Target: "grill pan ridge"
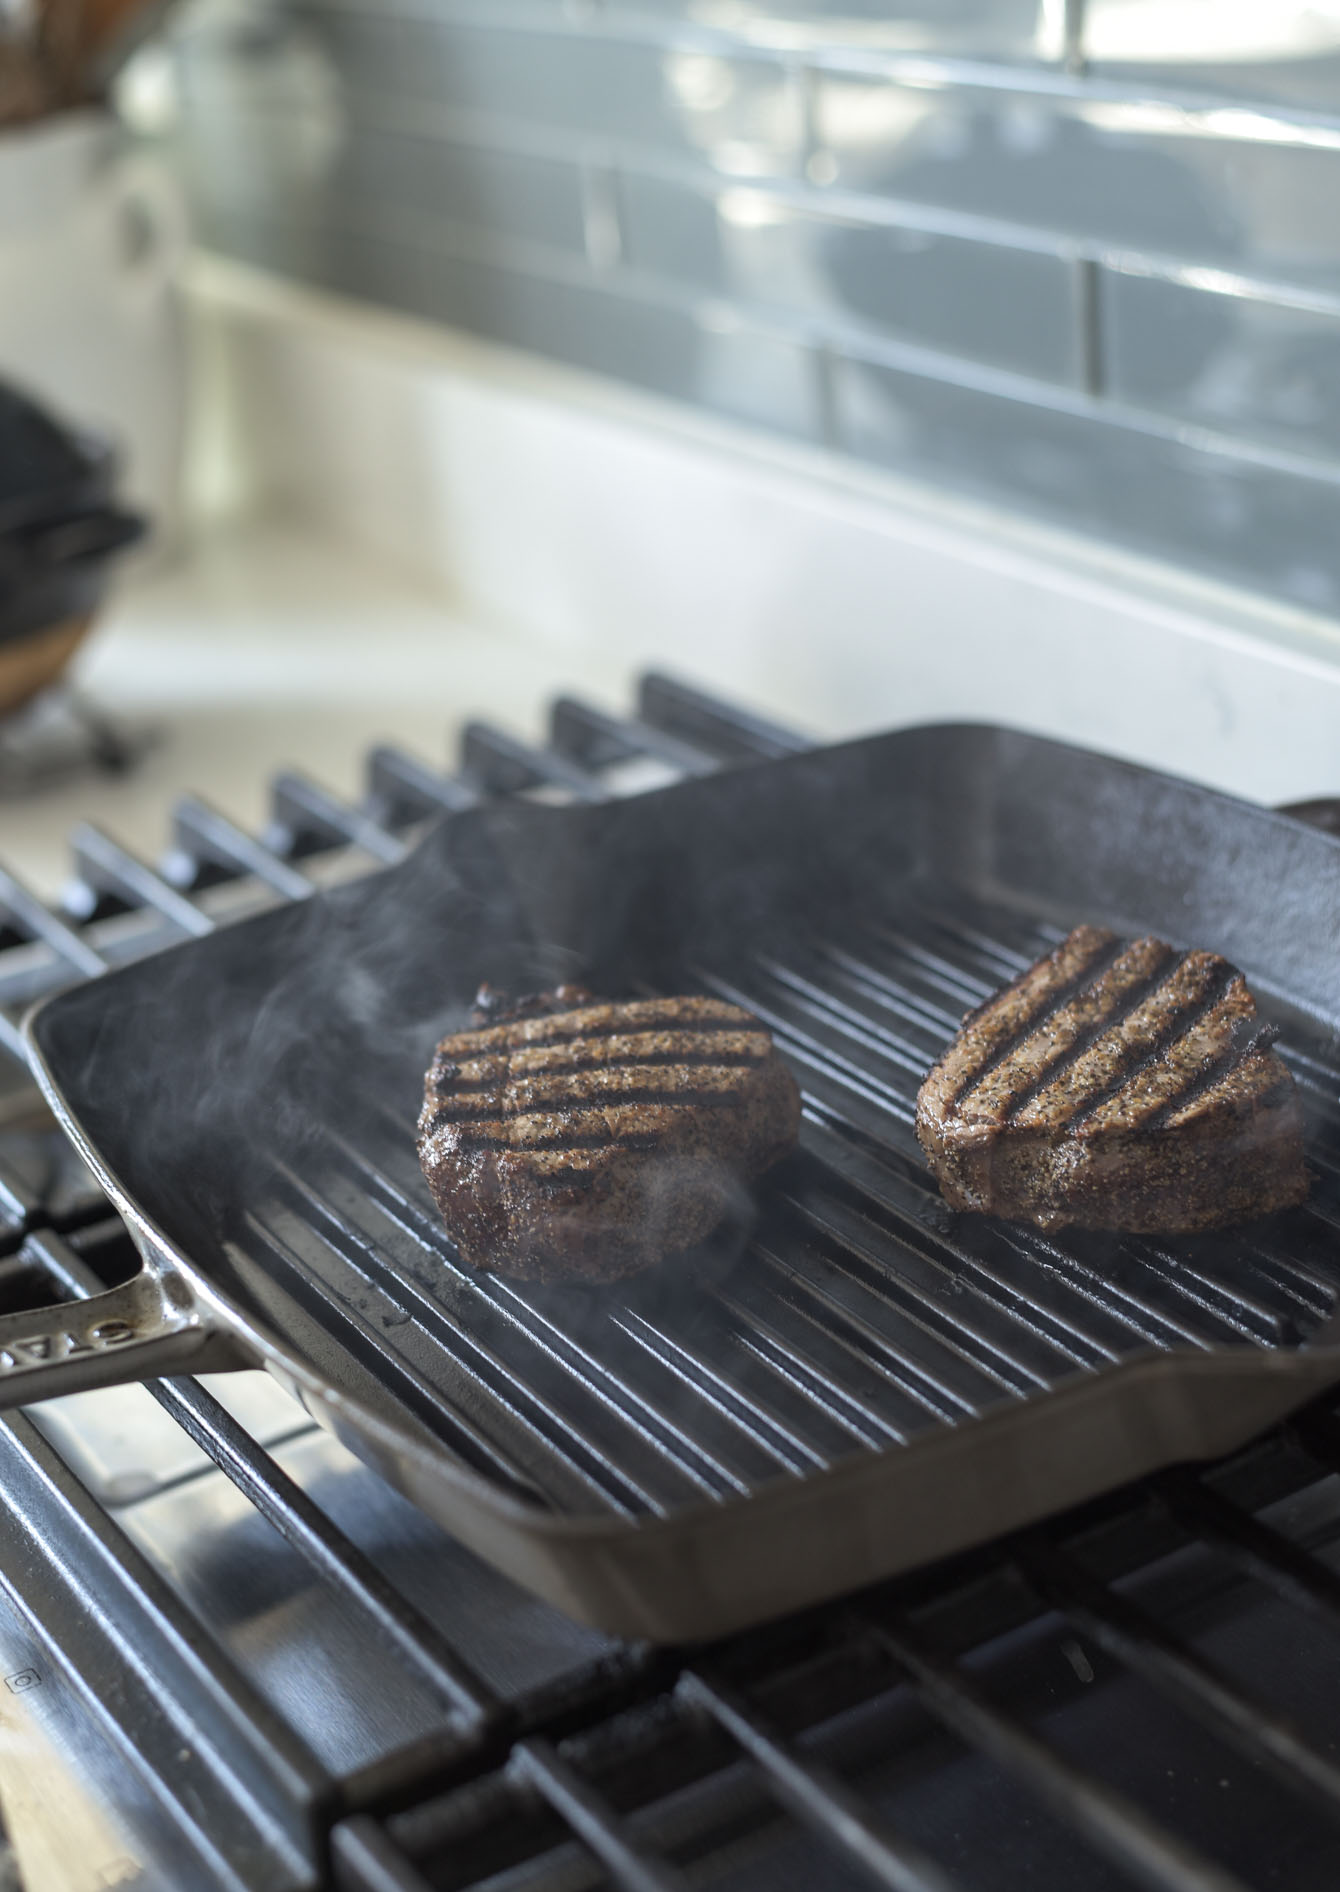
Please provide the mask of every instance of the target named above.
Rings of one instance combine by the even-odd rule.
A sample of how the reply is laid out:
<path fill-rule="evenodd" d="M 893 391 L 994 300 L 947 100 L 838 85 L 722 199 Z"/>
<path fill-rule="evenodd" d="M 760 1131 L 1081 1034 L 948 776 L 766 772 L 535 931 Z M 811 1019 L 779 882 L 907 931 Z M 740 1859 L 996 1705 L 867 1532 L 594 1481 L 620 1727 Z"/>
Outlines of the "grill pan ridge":
<path fill-rule="evenodd" d="M 957 726 L 910 729 L 588 808 L 499 805 L 451 817 L 399 867 L 192 943 L 49 1001 L 27 1025 L 42 1086 L 137 1233 L 151 1277 L 190 1309 L 208 1364 L 266 1364 L 347 1442 L 465 1541 L 572 1614 L 610 1630 L 665 1640 L 718 1634 L 982 1540 L 1173 1460 L 1224 1452 L 1340 1376 L 1335 1310 L 1340 1203 L 1340 843 L 1190 783 L 1012 731 Z M 962 1016 L 1082 919 L 1222 952 L 1248 974 L 1302 1090 L 1313 1192 L 1304 1208 L 1230 1234 L 1178 1240 L 1039 1232 L 949 1213 L 927 1174 L 911 1129 L 916 1088 Z M 480 978 L 527 988 L 572 976 L 612 995 L 699 990 L 740 1001 L 765 1019 L 806 1092 L 802 1144 L 717 1241 L 676 1269 L 601 1292 L 532 1288 L 460 1267 L 419 1174 L 411 1132 L 430 1046 L 464 1016 Z M 129 1377 L 163 1371 L 131 1338 L 112 1365 Z"/>

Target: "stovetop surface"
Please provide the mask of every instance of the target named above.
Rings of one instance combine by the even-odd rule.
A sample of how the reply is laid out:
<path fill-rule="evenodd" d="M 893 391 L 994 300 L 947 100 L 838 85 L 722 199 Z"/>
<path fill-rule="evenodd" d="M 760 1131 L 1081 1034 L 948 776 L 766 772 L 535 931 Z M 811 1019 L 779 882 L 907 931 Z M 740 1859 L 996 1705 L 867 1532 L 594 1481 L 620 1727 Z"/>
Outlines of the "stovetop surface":
<path fill-rule="evenodd" d="M 1340 1876 L 1340 1475 L 1340 1420 L 1328 1401 L 1220 1467 L 1162 1476 L 1006 1544 L 708 1649 L 653 1651 L 578 1628 L 477 1561 L 348 1455 L 262 1374 L 238 1374 L 74 1396 L 0 1419 L 0 1797 L 30 1888 L 476 1888 L 893 1886 L 931 1892 L 1013 1892 L 1026 1887 L 1331 1888 Z M 289 781 L 260 843 L 188 809 L 161 875 L 113 849 L 77 846 L 73 937 L 111 963 L 173 936 L 183 917 L 163 889 L 225 918 L 284 894 L 283 867 L 326 877 L 361 870 L 377 830 L 403 841 L 430 813 L 482 794 L 594 792 L 784 749 L 794 738 L 653 679 L 630 718 L 566 708 L 548 750 L 476 729 L 453 778 L 381 751 L 358 809 Z M 17 1064 L 0 1060 L 0 1303 L 7 1311 L 128 1275 L 138 1265 L 128 1236 L 43 1113 Z M 0 882 L 0 1018 L 47 986 L 79 973 L 67 932 Z"/>

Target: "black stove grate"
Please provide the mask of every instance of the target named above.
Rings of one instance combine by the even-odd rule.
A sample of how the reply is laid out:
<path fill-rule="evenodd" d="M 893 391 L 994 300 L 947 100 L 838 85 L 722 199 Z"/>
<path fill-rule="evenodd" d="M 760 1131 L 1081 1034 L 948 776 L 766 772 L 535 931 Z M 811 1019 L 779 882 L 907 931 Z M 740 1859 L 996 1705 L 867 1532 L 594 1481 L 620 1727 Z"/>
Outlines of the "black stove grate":
<path fill-rule="evenodd" d="M 326 1753 L 192 1602 L 188 1570 L 173 1582 L 63 1458 L 38 1412 L 0 1419 L 0 1580 L 33 1642 L 33 1674 L 49 1663 L 85 1706 L 111 1796 L 157 1808 L 177 1883 L 390 1888 L 731 1887 L 1066 1888 L 1331 1888 L 1340 1876 L 1340 1424 L 1330 1401 L 1211 1471 L 1168 1474 L 1009 1543 L 705 1651 L 653 1652 L 578 1633 L 492 1579 L 490 1632 L 428 1604 L 393 1558 L 373 1553 L 203 1386 L 186 1379 L 152 1387 L 158 1405 L 277 1534 L 332 1613 L 332 1662 L 350 1637 L 420 1706 L 405 1727 L 351 1759 Z M 601 795 L 639 768 L 681 774 L 800 747 L 797 739 L 656 677 L 627 720 L 561 701 L 546 749 L 474 725 L 454 777 L 388 748 L 375 752 L 359 810 L 294 776 L 276 783 L 272 824 L 258 840 L 193 799 L 176 809 L 172 852 L 154 870 L 90 827 L 74 836 L 79 885 L 62 915 L 0 878 L 0 1036 L 14 1050 L 18 1009 L 42 992 L 370 862 L 398 858 L 422 820 L 493 794 Z M 858 957 L 820 941 L 787 965 L 755 967 L 747 1002 L 766 1009 L 814 1087 L 829 1195 L 804 1199 L 817 1239 L 878 1241 L 878 1216 L 904 1228 L 916 1166 L 884 1159 L 877 1187 L 852 1126 L 863 1108 L 904 1113 L 915 1068 L 965 1007 L 1037 951 L 1037 940 L 952 911 L 938 915 L 944 951 L 885 935 Z M 971 1321 L 954 1318 L 951 1373 L 989 1373 L 1001 1357 L 991 1323 L 1024 1323 L 1038 1360 L 1108 1358 L 1147 1334 L 1286 1339 L 1329 1307 L 1326 1196 L 1313 1259 L 1258 1254 L 1253 1292 L 1228 1295 L 1135 1254 L 1114 1296 L 1057 1260 L 1055 1301 L 1020 1317 L 1008 1234 L 984 1230 L 959 1259 L 980 1289 Z M 17 1077 L 0 1131 L 0 1307 L 81 1295 L 134 1271 L 130 1239 L 55 1135 L 24 1115 Z M 785 1457 L 796 1430 L 778 1406 L 788 1346 L 747 1307 L 739 1313 L 772 1392 L 747 1415 L 758 1450 Z M 847 1347 L 846 1398 L 826 1414 L 835 1442 L 887 1437 L 860 1378 L 881 1365 Z M 527 1639 L 541 1654 L 521 1682 L 502 1680 L 499 1647 Z M 910 1409 L 933 1412 L 954 1390 L 909 1387 Z"/>
<path fill-rule="evenodd" d="M 1156 1887 L 1168 1892 L 1225 1892 L 1250 1886 L 1329 1887 L 1340 1862 L 1340 1720 L 1333 1689 L 1340 1666 L 1340 1580 L 1332 1564 L 1337 1531 L 1335 1480 L 1324 1470 L 1335 1419 L 1315 1414 L 1209 1474 L 1174 1473 L 991 1551 L 678 1661 L 664 1684 L 631 1710 L 514 1747 L 505 1762 L 399 1814 L 344 1822 L 335 1839 L 341 1886 L 362 1889 L 528 1888 L 867 1885 L 903 1888 Z M 729 1873 L 702 1869 L 729 1853 Z"/>

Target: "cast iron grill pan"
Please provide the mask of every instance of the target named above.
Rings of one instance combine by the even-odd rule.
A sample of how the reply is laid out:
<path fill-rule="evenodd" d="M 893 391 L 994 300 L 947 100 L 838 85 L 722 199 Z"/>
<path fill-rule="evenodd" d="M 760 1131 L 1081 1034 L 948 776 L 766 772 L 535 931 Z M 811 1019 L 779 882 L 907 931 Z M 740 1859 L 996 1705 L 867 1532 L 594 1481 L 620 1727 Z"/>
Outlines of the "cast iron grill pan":
<path fill-rule="evenodd" d="M 1332 1343 L 1340 1213 L 1340 844 L 1210 791 L 1011 731 L 915 729 L 587 809 L 496 806 L 448 821 L 401 868 L 179 949 L 52 1001 L 31 1028 L 49 1089 L 144 1232 L 146 1250 L 215 1294 L 204 1321 L 242 1345 L 269 1335 L 306 1370 L 308 1403 L 439 1517 L 550 1596 L 608 1626 L 655 1634 L 707 1633 L 994 1532 L 1173 1458 L 1226 1448 L 1340 1374 Z M 1312 1194 L 1303 1208 L 1226 1234 L 1170 1239 L 1039 1231 L 947 1211 L 912 1135 L 914 1094 L 959 1019 L 1083 919 L 1223 952 L 1247 973 L 1303 1094 Z M 703 990 L 739 1001 L 767 1022 L 806 1093 L 802 1144 L 701 1252 L 614 1290 L 532 1288 L 459 1265 L 418 1169 L 412 1137 L 423 1069 L 437 1037 L 465 1020 L 480 977 L 525 988 L 577 976 L 610 995 Z M 796 1581 L 761 1570 L 769 1516 L 834 1532 L 830 1555 L 794 1554 Z M 638 1543 L 637 1567 L 610 1571 L 608 1546 Z M 746 1507 L 757 1521 L 758 1559 L 739 1553 Z M 562 1577 L 532 1554 L 561 1548 Z M 898 1483 L 917 1465 L 921 1497 Z"/>

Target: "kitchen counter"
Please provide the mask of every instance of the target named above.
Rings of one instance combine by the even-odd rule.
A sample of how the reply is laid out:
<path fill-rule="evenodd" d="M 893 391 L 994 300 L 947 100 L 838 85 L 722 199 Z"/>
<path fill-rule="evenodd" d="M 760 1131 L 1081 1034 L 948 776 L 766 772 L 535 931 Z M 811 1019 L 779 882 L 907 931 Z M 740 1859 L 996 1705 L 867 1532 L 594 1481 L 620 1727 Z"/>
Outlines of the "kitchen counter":
<path fill-rule="evenodd" d="M 79 660 L 74 680 L 82 696 L 126 728 L 151 732 L 150 749 L 124 779 L 91 773 L 19 800 L 0 801 L 0 860 L 47 896 L 57 893 L 68 871 L 67 833 L 78 819 L 92 819 L 146 859 L 162 854 L 173 796 L 192 790 L 253 831 L 266 821 L 268 780 L 280 768 L 297 768 L 346 797 L 361 794 L 363 758 L 371 744 L 390 740 L 440 766 L 469 716 L 488 714 L 523 732 L 538 733 L 544 704 L 561 688 L 576 688 L 617 705 L 625 677 L 618 665 L 515 632 L 486 629 L 456 614 L 433 592 L 376 557 L 293 523 L 212 528 L 172 564 L 127 581 Z"/>

